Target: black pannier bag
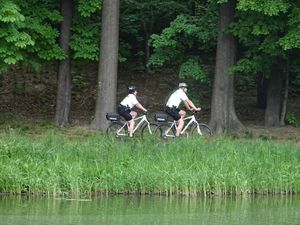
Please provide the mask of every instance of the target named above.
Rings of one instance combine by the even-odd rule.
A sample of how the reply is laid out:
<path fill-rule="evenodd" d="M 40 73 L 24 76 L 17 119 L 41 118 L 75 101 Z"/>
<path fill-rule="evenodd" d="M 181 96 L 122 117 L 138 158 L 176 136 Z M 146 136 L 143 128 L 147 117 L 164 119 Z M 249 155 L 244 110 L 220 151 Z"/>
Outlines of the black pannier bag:
<path fill-rule="evenodd" d="M 157 122 L 167 122 L 168 120 L 168 115 L 164 113 L 160 112 L 161 113 L 155 113 L 155 116 L 154 117 Z"/>
<path fill-rule="evenodd" d="M 120 117 L 121 116 L 117 113 L 107 113 L 106 115 L 106 119 L 112 121 L 118 121 Z"/>

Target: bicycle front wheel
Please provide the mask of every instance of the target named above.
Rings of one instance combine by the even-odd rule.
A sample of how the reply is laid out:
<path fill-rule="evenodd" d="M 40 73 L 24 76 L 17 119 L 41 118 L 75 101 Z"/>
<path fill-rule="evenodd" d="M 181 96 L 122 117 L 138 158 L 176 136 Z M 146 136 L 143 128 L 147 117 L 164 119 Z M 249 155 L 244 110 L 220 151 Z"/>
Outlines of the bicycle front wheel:
<path fill-rule="evenodd" d="M 191 136 L 210 136 L 212 134 L 211 130 L 208 125 L 204 124 L 205 123 L 200 123 L 199 126 L 195 126 L 193 129 L 191 134 L 193 135 Z"/>
<path fill-rule="evenodd" d="M 121 122 L 114 122 L 110 124 L 106 131 L 106 133 L 107 135 L 113 137 L 111 136 L 118 137 L 123 136 L 127 136 L 127 131 Z"/>
<path fill-rule="evenodd" d="M 148 137 L 160 137 L 161 135 L 161 131 L 158 125 L 153 123 L 148 123 L 150 124 L 146 124 L 142 129 L 142 136 L 143 138 Z"/>

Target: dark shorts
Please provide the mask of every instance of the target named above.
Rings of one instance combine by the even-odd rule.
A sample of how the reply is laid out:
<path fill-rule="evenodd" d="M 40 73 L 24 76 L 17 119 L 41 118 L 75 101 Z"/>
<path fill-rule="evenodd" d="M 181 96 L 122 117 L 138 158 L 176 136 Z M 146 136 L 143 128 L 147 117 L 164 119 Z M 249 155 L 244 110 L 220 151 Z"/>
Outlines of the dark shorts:
<path fill-rule="evenodd" d="M 175 107 L 171 107 L 173 108 L 167 106 L 165 112 L 171 116 L 175 121 L 179 120 L 181 117 L 179 113 L 180 109 Z"/>
<path fill-rule="evenodd" d="M 132 115 L 130 114 L 131 110 L 127 107 L 122 105 L 119 105 L 117 109 L 119 114 L 127 121 L 128 121 L 132 120 Z"/>

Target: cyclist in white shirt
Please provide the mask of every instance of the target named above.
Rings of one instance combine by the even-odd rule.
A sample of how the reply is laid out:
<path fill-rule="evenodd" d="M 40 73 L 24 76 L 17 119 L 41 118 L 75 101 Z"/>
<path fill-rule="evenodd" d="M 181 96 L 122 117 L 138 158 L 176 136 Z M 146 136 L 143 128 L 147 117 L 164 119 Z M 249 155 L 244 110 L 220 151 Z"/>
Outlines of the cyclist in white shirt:
<path fill-rule="evenodd" d="M 134 119 L 137 115 L 137 112 L 130 110 L 134 107 L 136 107 L 144 111 L 144 112 L 148 112 L 147 111 L 138 101 L 136 97 L 137 93 L 137 90 L 135 86 L 130 86 L 127 88 L 129 94 L 122 100 L 118 107 L 118 112 L 129 124 L 128 130 L 129 132 L 129 136 L 132 137 L 133 135 L 133 131 L 135 122 Z"/>
<path fill-rule="evenodd" d="M 184 125 L 184 121 L 183 118 L 185 117 L 186 113 L 184 110 L 180 109 L 179 108 L 180 103 L 183 101 L 187 109 L 191 111 L 200 111 L 201 109 L 200 107 L 196 107 L 191 100 L 187 97 L 186 92 L 187 94 L 187 87 L 188 87 L 186 83 L 179 83 L 178 87 L 180 88 L 174 92 L 170 97 L 166 104 L 166 113 L 173 117 L 174 120 L 177 121 L 177 125 L 176 136 L 179 136 L 182 130 Z"/>

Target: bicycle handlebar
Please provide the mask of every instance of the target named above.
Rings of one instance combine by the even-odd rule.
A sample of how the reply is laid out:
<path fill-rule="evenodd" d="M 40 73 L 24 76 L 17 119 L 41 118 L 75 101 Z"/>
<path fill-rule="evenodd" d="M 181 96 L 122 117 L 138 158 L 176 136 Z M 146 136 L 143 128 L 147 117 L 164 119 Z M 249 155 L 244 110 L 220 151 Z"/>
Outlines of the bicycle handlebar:
<path fill-rule="evenodd" d="M 200 113 L 201 110 L 197 111 L 195 110 L 191 110 L 189 111 L 193 114 Z"/>

